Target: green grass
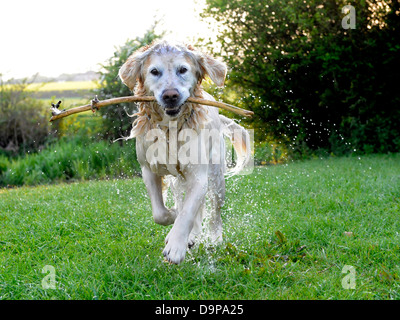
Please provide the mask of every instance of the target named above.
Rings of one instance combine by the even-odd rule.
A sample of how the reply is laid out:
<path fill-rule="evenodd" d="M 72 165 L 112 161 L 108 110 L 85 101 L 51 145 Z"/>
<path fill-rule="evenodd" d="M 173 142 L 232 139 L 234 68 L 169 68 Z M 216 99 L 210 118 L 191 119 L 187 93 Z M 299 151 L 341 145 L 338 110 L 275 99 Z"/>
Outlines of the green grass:
<path fill-rule="evenodd" d="M 275 166 L 256 168 L 252 175 L 235 177 L 227 180 L 227 198 L 224 210 L 224 242 L 216 247 L 210 244 L 206 237 L 189 252 L 184 263 L 178 266 L 166 264 L 162 258 L 163 241 L 170 228 L 157 225 L 152 221 L 150 204 L 142 179 L 98 181 L 12 189 L 0 189 L 0 299 L 400 299 L 400 154 L 389 155 L 320 159 Z M 46 274 L 41 272 L 45 265 L 54 266 L 56 275 L 56 289 L 43 289 L 41 283 Z M 342 279 L 347 275 L 341 272 L 345 265 L 353 266 L 356 272 L 355 289 L 342 288 Z"/>

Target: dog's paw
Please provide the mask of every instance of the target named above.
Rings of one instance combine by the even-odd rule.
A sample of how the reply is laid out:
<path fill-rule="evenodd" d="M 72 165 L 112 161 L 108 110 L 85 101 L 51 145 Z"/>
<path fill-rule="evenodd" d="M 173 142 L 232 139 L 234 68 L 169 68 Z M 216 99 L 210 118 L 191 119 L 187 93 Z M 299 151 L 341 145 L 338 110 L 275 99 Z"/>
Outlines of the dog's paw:
<path fill-rule="evenodd" d="M 190 249 L 195 245 L 196 239 L 198 235 L 196 233 L 192 232 L 191 232 L 188 239 L 187 244 L 188 248 Z M 168 244 L 170 236 L 172 232 L 170 232 L 167 236 L 165 240 L 165 244 Z M 172 229 L 170 230 L 172 231 Z"/>
<path fill-rule="evenodd" d="M 201 233 L 201 229 L 199 230 L 195 230 L 193 229 L 189 235 L 188 242 L 188 247 L 189 249 L 193 247 L 198 239 Z"/>
<path fill-rule="evenodd" d="M 189 237 L 188 244 L 187 244 L 189 249 L 191 249 L 195 244 L 195 236 L 193 236 L 192 233 Z"/>
<path fill-rule="evenodd" d="M 163 250 L 163 254 L 166 260 L 171 263 L 176 264 L 180 264 L 184 259 L 186 254 L 187 242 L 185 241 L 175 241 L 171 239 L 167 240 L 166 239 L 167 244 Z"/>

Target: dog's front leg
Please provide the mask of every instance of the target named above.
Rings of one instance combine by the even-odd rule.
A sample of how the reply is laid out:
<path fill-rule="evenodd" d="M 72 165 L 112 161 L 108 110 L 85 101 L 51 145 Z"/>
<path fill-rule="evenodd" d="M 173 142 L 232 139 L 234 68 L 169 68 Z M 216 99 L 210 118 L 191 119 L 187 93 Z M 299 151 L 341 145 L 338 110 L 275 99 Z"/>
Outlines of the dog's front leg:
<path fill-rule="evenodd" d="M 184 176 L 187 183 L 186 193 L 182 209 L 178 216 L 176 218 L 175 222 L 166 239 L 166 245 L 163 251 L 165 257 L 170 263 L 179 264 L 184 260 L 188 244 L 189 236 L 194 224 L 194 221 L 197 213 L 204 200 L 207 191 L 208 181 L 207 170 L 199 170 L 195 171 L 187 170 Z"/>
<path fill-rule="evenodd" d="M 152 172 L 148 167 L 142 166 L 142 177 L 148 191 L 149 196 L 151 201 L 153 217 L 155 222 L 162 225 L 168 225 L 173 224 L 177 216 L 177 212 L 173 209 L 169 209 L 165 207 L 162 195 L 161 177 Z"/>

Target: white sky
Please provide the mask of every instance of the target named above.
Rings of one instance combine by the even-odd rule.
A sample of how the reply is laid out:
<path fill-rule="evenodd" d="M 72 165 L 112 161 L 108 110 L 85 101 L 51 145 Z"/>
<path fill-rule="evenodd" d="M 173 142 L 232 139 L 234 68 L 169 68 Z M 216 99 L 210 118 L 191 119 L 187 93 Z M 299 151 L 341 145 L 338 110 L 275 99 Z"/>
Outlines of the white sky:
<path fill-rule="evenodd" d="M 63 73 L 70 73 L 83 72 L 90 70 L 96 71 L 100 69 L 99 64 L 104 62 L 113 55 L 115 48 L 124 44 L 126 40 L 141 36 L 151 27 L 156 19 L 161 20 L 160 29 L 170 32 L 168 37 L 180 41 L 184 41 L 188 38 L 193 40 L 198 36 L 209 34 L 208 25 L 200 21 L 199 14 L 204 6 L 205 0 L 70 0 L 66 1 L 54 0 L 2 0 L 0 7 L 0 69 L 3 79 L 28 77 L 37 73 L 46 76 L 57 76 Z"/>

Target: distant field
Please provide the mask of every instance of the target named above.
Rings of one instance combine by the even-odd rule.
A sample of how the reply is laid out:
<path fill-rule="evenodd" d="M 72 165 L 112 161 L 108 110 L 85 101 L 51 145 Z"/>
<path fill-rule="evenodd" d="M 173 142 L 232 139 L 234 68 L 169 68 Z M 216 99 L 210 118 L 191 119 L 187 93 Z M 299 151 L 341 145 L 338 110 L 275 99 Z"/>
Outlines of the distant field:
<path fill-rule="evenodd" d="M 92 90 L 96 88 L 97 86 L 96 82 L 92 81 L 68 81 L 64 82 L 60 82 L 38 83 L 29 84 L 28 89 L 37 91 L 41 92 L 56 91 L 60 91 L 83 90 Z"/>
<path fill-rule="evenodd" d="M 54 97 L 56 98 L 42 98 L 41 100 L 45 102 L 50 108 L 51 104 L 52 103 L 56 103 L 56 102 L 61 100 L 62 102 L 60 106 L 60 109 L 68 109 L 74 107 L 85 105 L 90 103 L 90 99 L 86 97 L 78 98 L 80 97 L 75 97 L 69 98 L 71 97 L 65 97 L 62 95 L 58 95 Z"/>
<path fill-rule="evenodd" d="M 27 89 L 34 91 L 35 98 L 42 99 L 51 99 L 55 96 L 57 100 L 68 99 L 89 99 L 93 98 L 92 90 L 98 87 L 95 81 L 67 81 L 65 82 L 34 83 L 29 85 Z"/>

